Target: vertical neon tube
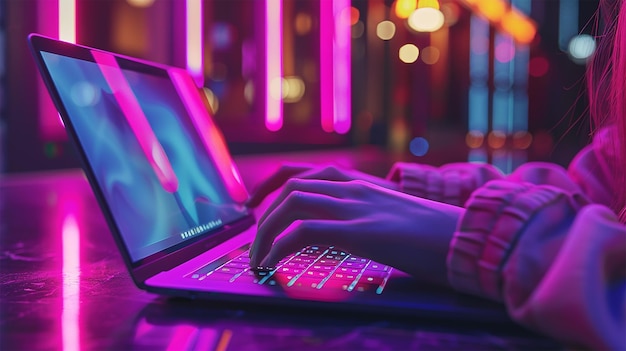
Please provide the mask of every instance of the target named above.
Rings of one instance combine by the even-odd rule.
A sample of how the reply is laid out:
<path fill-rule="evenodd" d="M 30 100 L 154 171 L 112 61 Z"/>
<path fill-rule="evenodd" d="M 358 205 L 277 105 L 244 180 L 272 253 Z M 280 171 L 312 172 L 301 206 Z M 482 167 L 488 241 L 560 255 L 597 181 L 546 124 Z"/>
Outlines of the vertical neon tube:
<path fill-rule="evenodd" d="M 333 1 L 319 1 L 320 23 L 320 30 L 319 34 L 320 40 L 320 99 L 321 126 L 324 131 L 329 133 L 334 131 L 334 116 L 335 112 L 334 89 L 334 67 L 333 63 L 334 57 L 333 52 L 334 43 L 333 32 L 334 25 L 333 16 Z"/>
<path fill-rule="evenodd" d="M 470 21 L 470 81 L 468 114 L 468 127 L 469 131 L 476 131 L 484 134 L 487 133 L 489 125 L 488 121 L 489 115 L 488 107 L 489 101 L 488 83 L 489 73 L 489 26 L 488 22 L 474 15 Z"/>
<path fill-rule="evenodd" d="M 75 0 L 39 0 L 37 3 L 37 29 L 39 33 L 55 38 L 59 38 L 63 32 L 61 39 L 67 41 L 71 41 L 75 40 L 75 35 L 68 29 L 72 28 L 75 33 Z M 64 128 L 59 115 L 49 96 L 47 89 L 41 80 L 39 80 L 37 105 L 39 110 L 39 128 L 42 138 L 47 141 L 52 140 L 63 140 L 67 138 Z"/>
<path fill-rule="evenodd" d="M 335 36 L 333 42 L 333 56 L 335 67 L 333 78 L 333 89 L 335 106 L 334 110 L 333 121 L 334 130 L 340 134 L 345 134 L 350 130 L 351 124 L 351 23 L 350 0 L 336 0 L 332 1 L 335 24 L 333 27 L 335 31 Z"/>
<path fill-rule="evenodd" d="M 513 95 L 512 90 L 514 75 L 512 68 L 514 64 L 514 57 L 509 51 L 513 46 L 513 38 L 506 34 L 496 33 L 495 38 L 495 57 L 493 70 L 495 91 L 493 97 L 492 130 L 499 131 L 509 134 L 513 131 Z"/>
<path fill-rule="evenodd" d="M 75 43 L 76 41 L 76 0 L 59 0 L 58 5 L 59 10 L 58 17 L 58 21 L 59 29 L 58 36 L 60 40 L 68 42 Z"/>
<path fill-rule="evenodd" d="M 579 5 L 578 1 L 564 0 L 560 0 L 559 5 L 559 14 L 558 37 L 559 48 L 563 51 L 567 51 L 569 46 L 569 42 L 579 31 Z"/>
<path fill-rule="evenodd" d="M 198 87 L 202 87 L 204 85 L 203 58 L 203 32 L 202 13 L 203 9 L 202 4 L 202 0 L 186 0 L 185 7 L 185 22 L 186 44 L 186 68 L 190 73 Z"/>
<path fill-rule="evenodd" d="M 265 124 L 267 129 L 271 131 L 277 131 L 281 129 L 283 124 L 282 83 L 282 58 L 283 54 L 282 39 L 282 0 L 265 0 L 265 103 Z"/>

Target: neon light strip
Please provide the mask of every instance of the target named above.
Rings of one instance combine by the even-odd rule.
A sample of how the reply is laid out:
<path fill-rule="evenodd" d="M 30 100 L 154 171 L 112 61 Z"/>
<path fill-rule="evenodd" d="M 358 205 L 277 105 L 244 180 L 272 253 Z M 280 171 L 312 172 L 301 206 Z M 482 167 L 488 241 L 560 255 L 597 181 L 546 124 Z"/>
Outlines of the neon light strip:
<path fill-rule="evenodd" d="M 513 72 L 512 67 L 515 63 L 514 58 L 507 62 L 500 62 L 498 59 L 494 60 L 494 66 L 493 70 L 495 90 L 493 98 L 492 129 L 498 131 L 509 133 L 513 132 L 513 96 L 512 92 L 513 78 Z M 512 44 L 512 38 L 505 34 L 495 33 L 495 47 L 497 48 L 508 43 Z"/>
<path fill-rule="evenodd" d="M 265 66 L 265 124 L 267 129 L 271 131 L 277 131 L 281 129 L 283 124 L 282 83 L 282 59 L 283 55 L 282 38 L 282 0 L 265 0 L 265 55 L 266 59 Z"/>
<path fill-rule="evenodd" d="M 108 53 L 92 50 L 91 52 L 114 96 L 124 116 L 128 122 L 147 159 L 151 165 L 164 190 L 174 194 L 178 187 L 178 181 L 170 162 L 165 152 L 153 131 L 139 103 L 114 56 Z"/>
<path fill-rule="evenodd" d="M 76 4 L 75 0 L 59 0 L 58 4 L 59 12 L 58 22 L 59 26 L 59 30 L 58 34 L 60 40 L 68 42 L 75 43 L 76 41 Z"/>
<path fill-rule="evenodd" d="M 489 75 L 489 26 L 488 22 L 472 14 L 470 22 L 470 75 L 469 104 L 468 109 L 469 113 L 468 118 L 468 127 L 470 131 L 478 131 L 486 134 L 488 128 L 488 119 L 489 115 L 488 108 L 489 95 L 487 86 L 487 82 Z"/>
<path fill-rule="evenodd" d="M 579 5 L 578 1 L 572 1 L 560 0 L 559 7 L 559 14 L 558 37 L 559 48 L 563 51 L 567 51 L 569 47 L 569 42 L 574 36 L 578 34 L 579 20 Z"/>
<path fill-rule="evenodd" d="M 80 234 L 75 212 L 78 206 L 69 202 L 62 224 L 62 254 L 63 258 L 62 267 L 62 293 L 63 297 L 61 322 L 62 334 L 62 351 L 76 351 L 80 350 L 80 330 L 79 326 L 80 292 Z"/>
<path fill-rule="evenodd" d="M 335 37 L 333 41 L 333 54 L 334 64 L 336 68 L 333 73 L 333 88 L 335 107 L 333 118 L 333 123 L 335 131 L 340 134 L 345 134 L 350 130 L 351 124 L 351 47 L 350 0 L 335 0 L 331 2 L 333 6 L 333 11 L 335 22 Z M 330 2 L 328 1 L 319 1 L 322 2 Z"/>
<path fill-rule="evenodd" d="M 516 52 L 514 63 L 514 104 L 513 118 L 514 120 L 513 131 L 527 131 L 528 127 L 529 112 L 527 86 L 528 88 L 528 71 L 530 51 L 528 46 L 524 45 L 520 45 Z"/>
<path fill-rule="evenodd" d="M 39 112 L 39 130 L 42 137 L 45 141 L 56 140 L 65 140 L 67 136 L 59 115 L 49 96 L 49 94 L 42 80 L 38 81 L 38 96 L 37 100 Z M 37 28 L 39 33 L 52 37 L 58 37 L 60 30 L 60 16 L 61 9 L 66 7 L 59 1 L 51 0 L 39 0 L 37 4 Z"/>
<path fill-rule="evenodd" d="M 204 84 L 203 59 L 203 45 L 202 6 L 202 0 L 186 0 L 185 6 L 186 40 L 186 65 L 197 86 L 202 87 Z"/>
<path fill-rule="evenodd" d="M 333 20 L 333 1 L 319 1 L 320 19 L 320 102 L 321 124 L 323 130 L 330 133 L 334 131 L 335 111 L 334 91 L 335 87 L 334 80 L 334 46 L 333 29 L 334 25 Z"/>

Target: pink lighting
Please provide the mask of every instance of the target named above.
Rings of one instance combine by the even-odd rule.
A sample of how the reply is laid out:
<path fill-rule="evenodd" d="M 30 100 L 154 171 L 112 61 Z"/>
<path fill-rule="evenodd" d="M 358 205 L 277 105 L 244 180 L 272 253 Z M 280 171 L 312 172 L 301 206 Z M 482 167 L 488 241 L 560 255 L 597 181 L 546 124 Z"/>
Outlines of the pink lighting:
<path fill-rule="evenodd" d="M 80 300 L 80 233 L 77 218 L 78 205 L 73 201 L 66 201 L 62 226 L 62 248 L 63 262 L 62 264 L 63 300 L 61 321 L 62 329 L 62 349 L 65 351 L 76 351 L 80 350 L 79 306 Z"/>
<path fill-rule="evenodd" d="M 198 87 L 202 87 L 204 84 L 203 59 L 203 46 L 202 5 L 202 0 L 186 0 L 185 7 L 185 15 L 186 51 L 186 66 Z"/>
<path fill-rule="evenodd" d="M 214 125 L 207 109 L 203 103 L 202 96 L 198 90 L 193 84 L 191 78 L 186 71 L 179 69 L 169 69 L 169 74 L 179 95 L 184 103 L 188 113 L 206 149 L 216 161 L 216 165 L 231 197 L 236 201 L 242 203 L 249 197 L 245 187 L 242 182 L 234 162 L 230 156 L 223 136 L 217 126 Z"/>
<path fill-rule="evenodd" d="M 171 341 L 166 350 L 168 351 L 185 350 L 189 350 L 194 348 L 198 332 L 198 328 L 188 325 L 179 325 L 174 328 L 174 334 L 172 337 Z"/>
<path fill-rule="evenodd" d="M 92 50 L 91 52 L 113 94 L 113 95 L 129 124 L 141 147 L 145 155 L 152 167 L 164 190 L 173 193 L 178 189 L 178 180 L 166 154 L 153 131 L 142 109 L 126 79 L 114 56 L 108 53 Z"/>
<path fill-rule="evenodd" d="M 283 65 L 282 24 L 282 0 L 265 0 L 265 58 L 266 56 L 265 69 L 265 124 L 267 129 L 271 131 L 277 131 L 282 128 L 283 122 L 282 87 Z M 320 1 L 323 3 L 328 1 Z"/>
<path fill-rule="evenodd" d="M 75 42 L 76 38 L 76 0 L 39 0 L 37 3 L 37 31 L 41 34 L 60 39 L 69 42 Z M 51 100 L 43 81 L 39 80 L 38 89 L 39 125 L 41 136 L 46 140 L 65 140 L 67 136 L 58 113 Z"/>
<path fill-rule="evenodd" d="M 320 87 L 321 121 L 322 129 L 327 132 L 347 133 L 351 126 L 351 42 L 351 8 L 349 0 L 337 0 L 335 1 L 320 1 Z"/>

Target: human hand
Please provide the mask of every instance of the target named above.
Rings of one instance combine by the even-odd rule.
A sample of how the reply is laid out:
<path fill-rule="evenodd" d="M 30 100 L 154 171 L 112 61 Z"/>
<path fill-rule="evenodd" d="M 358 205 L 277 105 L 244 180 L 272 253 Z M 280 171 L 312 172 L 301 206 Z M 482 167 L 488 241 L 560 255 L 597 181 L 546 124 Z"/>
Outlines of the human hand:
<path fill-rule="evenodd" d="M 287 181 L 281 192 L 259 220 L 257 235 L 251 249 L 251 266 L 273 266 L 282 258 L 308 245 L 331 245 L 355 255 L 369 258 L 375 261 L 395 267 L 420 279 L 443 285 L 447 284 L 446 271 L 446 259 L 449 243 L 463 210 L 462 208 L 416 197 L 382 187 L 362 180 L 346 181 L 331 181 L 315 179 L 300 179 L 294 178 Z"/>
<path fill-rule="evenodd" d="M 362 180 L 370 182 L 389 189 L 397 189 L 398 186 L 396 182 L 388 180 L 355 170 L 342 169 L 335 166 L 324 166 L 312 164 L 300 163 L 288 163 L 283 165 L 267 179 L 262 182 L 252 194 L 246 205 L 250 207 L 257 207 L 268 195 L 281 187 L 290 179 L 296 177 L 300 179 L 315 179 L 333 181 L 341 181 Z"/>

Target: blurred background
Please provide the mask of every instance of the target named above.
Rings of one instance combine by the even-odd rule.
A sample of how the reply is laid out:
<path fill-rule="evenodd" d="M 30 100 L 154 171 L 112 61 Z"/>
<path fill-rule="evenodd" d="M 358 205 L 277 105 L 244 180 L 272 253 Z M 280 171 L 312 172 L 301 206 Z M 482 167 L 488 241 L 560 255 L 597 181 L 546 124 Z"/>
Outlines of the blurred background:
<path fill-rule="evenodd" d="M 342 148 L 380 149 L 398 159 L 437 164 L 459 161 L 491 162 L 507 173 L 527 160 L 553 161 L 565 165 L 588 140 L 584 75 L 585 65 L 597 46 L 592 35 L 597 0 L 111 0 L 0 0 L 0 170 L 4 173 L 32 172 L 80 166 L 57 115 L 40 79 L 25 41 L 31 32 L 188 69 L 209 100 L 213 116 L 222 129 L 234 155 Z"/>

